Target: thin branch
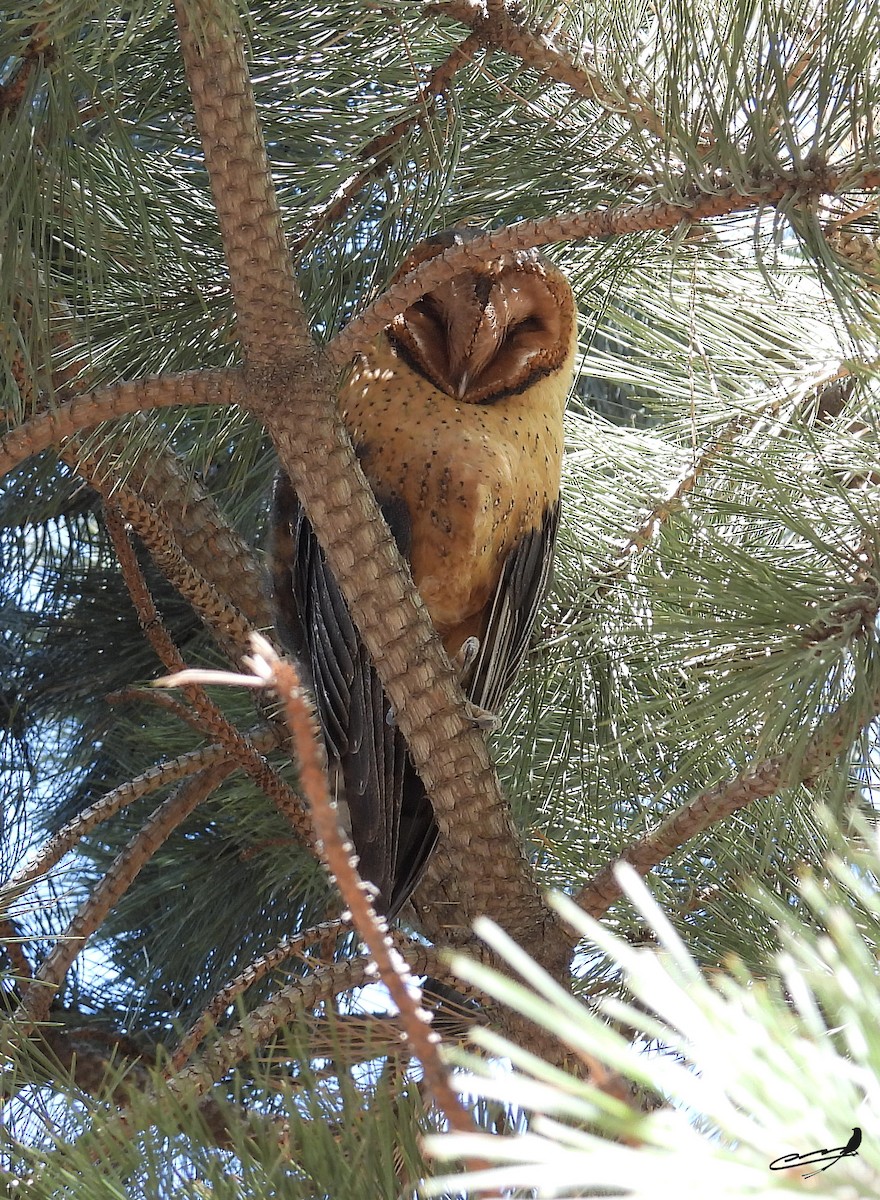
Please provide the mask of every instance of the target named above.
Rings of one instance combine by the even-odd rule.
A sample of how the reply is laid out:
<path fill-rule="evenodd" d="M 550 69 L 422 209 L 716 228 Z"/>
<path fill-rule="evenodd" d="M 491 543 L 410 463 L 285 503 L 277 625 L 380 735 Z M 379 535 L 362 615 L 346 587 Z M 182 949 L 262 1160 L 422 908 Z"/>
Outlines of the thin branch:
<path fill-rule="evenodd" d="M 178 1073 L 210 1031 L 238 997 L 280 966 L 285 961 L 293 956 L 305 958 L 304 951 L 315 942 L 322 941 L 331 933 L 337 934 L 346 930 L 348 924 L 339 918 L 311 928 L 294 938 L 282 940 L 269 952 L 261 956 L 227 984 L 213 999 L 183 1037 L 175 1050 L 166 1074 Z"/>
<path fill-rule="evenodd" d="M 515 9 L 507 7 L 503 0 L 489 0 L 485 5 L 478 0 L 443 0 L 427 5 L 428 11 L 454 19 L 471 28 L 474 34 L 487 46 L 499 48 L 518 58 L 542 74 L 566 85 L 579 95 L 593 101 L 609 113 L 626 117 L 635 125 L 637 130 L 646 129 L 662 141 L 666 135 L 660 115 L 631 85 L 618 92 L 610 87 L 599 71 L 584 61 L 577 62 L 569 49 L 557 43 L 547 34 L 532 31 L 515 19 Z"/>
<path fill-rule="evenodd" d="M 126 485 L 118 482 L 110 483 L 93 458 L 81 459 L 77 462 L 77 470 L 99 493 L 104 500 L 120 510 L 146 547 L 158 569 L 194 610 L 231 660 L 237 662 L 247 650 L 254 627 L 216 587 L 188 562 L 176 540 L 177 528 L 167 524 L 156 510 Z"/>
<path fill-rule="evenodd" d="M 655 830 L 633 843 L 613 862 L 605 866 L 574 898 L 593 917 L 601 917 L 622 892 L 613 874 L 617 861 L 626 861 L 644 876 L 694 837 L 755 801 L 797 784 L 811 781 L 838 759 L 851 745 L 855 731 L 862 729 L 880 713 L 880 692 L 875 692 L 866 701 L 850 698 L 819 726 L 813 736 L 795 753 L 778 754 L 752 764 L 733 778 L 708 788 L 665 818 Z"/>
<path fill-rule="evenodd" d="M 429 1029 L 427 1013 L 419 1005 L 420 993 L 406 964 L 395 949 L 384 922 L 377 915 L 370 896 L 372 887 L 361 880 L 352 861 L 353 847 L 343 838 L 329 791 L 324 747 L 316 720 L 293 664 L 278 657 L 265 639 L 254 638 L 252 656 L 244 661 L 274 689 L 284 704 L 287 721 L 295 742 L 302 789 L 308 798 L 320 856 L 339 889 L 351 915 L 352 923 L 367 947 L 384 984 L 400 1012 L 409 1045 L 421 1062 L 425 1079 L 434 1100 L 454 1130 L 473 1131 L 473 1120 L 451 1087 L 439 1053 L 439 1036 Z"/>
<path fill-rule="evenodd" d="M 87 940 L 101 925 L 145 865 L 174 831 L 211 792 L 234 770 L 235 764 L 227 759 L 203 771 L 179 787 L 153 813 L 146 823 L 117 856 L 104 876 L 81 907 L 37 972 L 14 1017 L 30 1024 L 45 1020 L 52 998 Z"/>
<path fill-rule="evenodd" d="M 193 711 L 184 704 L 171 696 L 148 687 L 142 688 L 130 687 L 109 693 L 104 697 L 108 704 L 141 703 L 151 703 L 162 709 L 199 734 L 204 735 L 205 731 L 204 724 Z"/>
<path fill-rule="evenodd" d="M 606 594 L 612 585 L 632 569 L 632 558 L 651 543 L 664 523 L 681 508 L 679 502 L 695 488 L 699 480 L 719 458 L 722 452 L 742 435 L 751 433 L 770 416 L 777 415 L 787 402 L 795 412 L 807 397 L 823 387 L 850 374 L 850 370 L 845 364 L 811 373 L 783 396 L 770 397 L 754 412 L 737 414 L 729 421 L 695 454 L 692 464 L 671 484 L 666 493 L 653 507 L 627 539 L 614 560 L 596 571 L 598 585 L 591 595 L 592 601 Z"/>
<path fill-rule="evenodd" d="M 143 380 L 123 383 L 84 394 L 53 410 L 32 418 L 0 439 L 0 478 L 29 458 L 61 440 L 100 423 L 136 412 L 181 405 L 192 406 L 205 404 L 226 405 L 238 402 L 238 372 L 233 370 L 204 370 L 180 374 L 149 377 Z"/>
<path fill-rule="evenodd" d="M 99 824 L 113 817 L 125 807 L 155 791 L 191 776 L 228 758 L 230 753 L 224 745 L 213 745 L 188 752 L 148 770 L 136 778 L 113 789 L 66 824 L 22 867 L 16 871 L 2 890 L 4 895 L 18 897 L 25 888 L 48 873 L 80 840 Z M 282 739 L 278 729 L 256 729 L 246 735 L 256 751 L 265 752 L 279 745 Z"/>
<path fill-rule="evenodd" d="M 12 918 L 8 916 L 0 920 L 0 940 L 9 962 L 12 971 L 18 980 L 31 980 L 33 976 L 33 969 L 23 950 L 23 944 L 27 939 Z"/>
<path fill-rule="evenodd" d="M 32 75 L 37 66 L 51 63 L 55 56 L 54 47 L 48 35 L 49 23 L 41 20 L 33 29 L 26 45 L 6 84 L 0 86 L 0 117 L 4 116 L 8 119 L 20 106 L 23 100 Z"/>
<path fill-rule="evenodd" d="M 188 566 L 234 604 L 256 628 L 269 628 L 273 619 L 266 599 L 264 575 L 253 551 L 222 513 L 214 499 L 191 474 L 171 447 L 150 435 L 134 463 L 121 456 L 133 437 L 145 434 L 143 417 L 138 414 L 139 429 L 135 436 L 129 431 L 111 439 L 109 446 L 89 457 L 84 457 L 80 439 L 64 440 L 60 456 L 105 497 L 111 496 L 148 546 L 149 529 L 141 529 L 143 513 L 153 514 L 150 522 L 173 532 L 173 538 Z"/>
<path fill-rule="evenodd" d="M 482 39 L 473 32 L 453 49 L 444 61 L 432 70 L 426 83 L 420 88 L 407 107 L 413 111 L 401 117 L 381 134 L 371 140 L 358 154 L 364 160 L 374 159 L 371 164 L 347 179 L 293 243 L 292 250 L 298 251 L 325 228 L 339 221 L 347 212 L 357 195 L 370 183 L 386 174 L 391 163 L 390 151 L 403 139 L 409 131 L 424 119 L 429 103 L 448 89 L 455 74 L 482 47 Z"/>
<path fill-rule="evenodd" d="M 185 694 L 202 722 L 202 731 L 220 742 L 235 761 L 272 801 L 307 846 L 311 840 L 311 827 L 300 798 L 272 768 L 199 686 L 189 685 Z M 185 663 L 177 647 L 165 628 L 145 581 L 121 520 L 110 508 L 105 508 L 105 523 L 114 545 L 123 575 L 146 638 L 167 670 L 179 672 L 185 669 Z"/>
<path fill-rule="evenodd" d="M 285 1026 L 292 1026 L 323 1000 L 364 985 L 375 980 L 374 968 L 367 958 L 340 962 L 319 969 L 307 978 L 298 978 L 281 988 L 278 993 L 248 1014 L 241 1023 L 225 1033 L 201 1055 L 168 1081 L 169 1088 L 178 1095 L 202 1094 L 256 1048 L 264 1044 Z"/>
<path fill-rule="evenodd" d="M 449 281 L 470 263 L 488 261 L 514 255 L 519 250 L 573 240 L 605 239 L 653 230 L 673 229 L 679 226 L 778 205 L 795 198 L 835 193 L 849 187 L 860 190 L 880 188 L 880 169 L 868 166 L 852 171 L 806 171 L 795 178 L 757 179 L 751 192 L 729 187 L 708 194 L 683 179 L 678 200 L 649 202 L 518 222 L 494 231 L 428 259 L 376 299 L 327 345 L 333 361 L 342 366 L 356 353 L 367 349 L 381 330 L 427 292 Z"/>

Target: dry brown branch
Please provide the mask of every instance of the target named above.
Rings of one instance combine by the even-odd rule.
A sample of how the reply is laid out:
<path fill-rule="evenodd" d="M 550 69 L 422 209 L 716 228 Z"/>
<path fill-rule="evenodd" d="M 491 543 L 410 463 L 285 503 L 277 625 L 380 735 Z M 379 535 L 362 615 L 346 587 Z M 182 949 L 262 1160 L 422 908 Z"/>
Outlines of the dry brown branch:
<path fill-rule="evenodd" d="M 443 0 L 428 5 L 428 10 L 453 19 L 471 28 L 473 32 L 485 45 L 501 49 L 517 57 L 543 75 L 561 82 L 578 94 L 596 103 L 608 112 L 626 117 L 635 125 L 637 130 L 646 129 L 660 139 L 665 139 L 666 134 L 659 114 L 631 85 L 615 91 L 597 70 L 585 61 L 578 62 L 570 49 L 555 42 L 549 34 L 531 31 L 516 20 L 514 14 L 502 0 L 491 0 L 485 5 L 478 0 Z"/>
<path fill-rule="evenodd" d="M 118 506 L 173 586 L 192 604 L 214 632 L 228 630 L 227 642 L 237 661 L 246 648 L 246 636 L 252 625 L 261 628 L 271 626 L 271 614 L 266 602 L 264 577 L 254 554 L 223 515 L 209 494 L 188 474 L 172 449 L 152 438 L 135 463 L 113 462 L 113 450 L 121 450 L 124 434 L 112 439 L 110 452 L 84 456 L 78 438 L 64 441 L 60 456 L 98 492 Z"/>
<path fill-rule="evenodd" d="M 125 807 L 155 791 L 191 776 L 230 757 L 227 748 L 221 745 L 215 745 L 188 752 L 148 770 L 136 778 L 113 789 L 66 824 L 22 867 L 11 876 L 3 891 L 17 896 L 29 885 L 48 873 L 84 836 L 99 824 L 111 818 Z M 256 751 L 265 752 L 279 745 L 282 739 L 279 731 L 274 729 L 255 729 L 246 735 Z"/>
<path fill-rule="evenodd" d="M 343 932 L 348 925 L 340 919 L 320 924 L 291 939 L 284 939 L 269 952 L 259 957 L 220 991 L 186 1033 L 175 1050 L 167 1073 L 176 1073 L 180 1071 L 210 1030 L 239 996 L 291 957 L 305 957 L 304 951 L 315 942 L 320 942 L 331 933 Z"/>
<path fill-rule="evenodd" d="M 202 736 L 205 732 L 203 724 L 195 713 L 184 704 L 169 695 L 150 688 L 138 688 L 132 687 L 109 693 L 104 697 L 108 704 L 143 703 L 152 703 L 194 730 Z"/>
<path fill-rule="evenodd" d="M 199 717 L 203 732 L 219 741 L 226 749 L 230 756 L 266 794 L 306 845 L 310 845 L 310 824 L 299 797 L 272 768 L 199 686 L 189 684 L 186 691 L 187 698 Z M 167 670 L 179 672 L 185 669 L 185 663 L 177 647 L 166 630 L 153 601 L 121 520 L 110 508 L 105 508 L 105 525 L 113 543 L 124 579 L 146 638 Z"/>
<path fill-rule="evenodd" d="M 860 190 L 880 188 L 880 168 L 869 166 L 848 172 L 808 171 L 796 178 L 756 179 L 753 192 L 723 186 L 710 195 L 683 181 L 677 201 L 663 200 L 517 222 L 432 257 L 382 294 L 329 343 L 327 349 L 334 362 L 343 365 L 356 353 L 367 348 L 380 331 L 421 296 L 447 282 L 472 261 L 486 262 L 524 249 L 573 240 L 604 239 L 653 230 L 664 230 L 752 210 L 759 211 L 802 197 L 806 203 L 809 198 L 851 188 Z"/>
<path fill-rule="evenodd" d="M 754 763 L 733 778 L 708 788 L 664 819 L 656 829 L 628 846 L 615 861 L 607 865 L 575 896 L 575 900 L 593 917 L 599 918 L 622 893 L 613 872 L 618 861 L 626 861 L 644 876 L 691 839 L 757 799 L 770 796 L 785 788 L 813 780 L 848 749 L 856 731 L 864 728 L 880 711 L 880 693 L 875 693 L 866 701 L 852 698 L 844 702 L 833 715 L 821 722 L 813 736 L 795 753 L 782 753 Z"/>
<path fill-rule="evenodd" d="M 401 117 L 380 135 L 372 139 L 360 152 L 359 157 L 364 160 L 374 160 L 371 164 L 347 179 L 337 190 L 331 199 L 312 220 L 305 231 L 298 236 L 292 246 L 292 251 L 298 251 L 322 230 L 335 223 L 346 213 L 355 198 L 369 183 L 385 174 L 391 161 L 389 152 L 410 130 L 424 119 L 429 102 L 447 90 L 460 67 L 470 60 L 482 44 L 480 37 L 472 33 L 453 49 L 444 61 L 431 72 L 426 83 L 414 96 L 407 107 L 414 110 Z"/>
<path fill-rule="evenodd" d="M 9 115 L 21 105 L 34 71 L 41 63 L 45 65 L 51 63 L 54 57 L 54 49 L 48 35 L 49 23 L 44 21 L 38 23 L 31 32 L 28 42 L 23 51 L 6 84 L 0 86 L 0 117 Z"/>
<path fill-rule="evenodd" d="M 377 915 L 370 896 L 371 888 L 361 880 L 352 861 L 353 847 L 343 839 L 330 795 L 326 766 L 326 756 L 315 716 L 293 665 L 279 658 L 263 638 L 254 638 L 252 656 L 245 662 L 277 692 L 284 705 L 287 721 L 295 743 L 302 787 L 309 803 L 321 858 L 338 887 L 350 912 L 352 923 L 368 949 L 381 979 L 399 1010 L 409 1044 L 421 1063 L 425 1080 L 435 1102 L 455 1131 L 474 1131 L 473 1121 L 452 1089 L 439 1054 L 439 1036 L 429 1029 L 427 1013 L 419 1005 L 420 996 L 406 963 L 395 950 L 384 923 Z"/>
<path fill-rule="evenodd" d="M 86 393 L 55 409 L 32 418 L 0 439 L 0 478 L 28 458 L 81 431 L 111 419 L 146 410 L 181 405 L 192 406 L 204 404 L 227 405 L 238 401 L 238 373 L 231 370 L 208 371 L 204 370 L 175 375 L 157 376 L 134 382 L 128 382 Z"/>
<path fill-rule="evenodd" d="M 35 975 L 23 998 L 15 1017 L 30 1024 L 45 1020 L 53 996 L 87 940 L 100 926 L 145 865 L 173 832 L 192 812 L 235 768 L 235 764 L 227 759 L 208 768 L 178 787 L 153 813 L 145 824 L 116 857 L 106 873 L 86 900 Z"/>

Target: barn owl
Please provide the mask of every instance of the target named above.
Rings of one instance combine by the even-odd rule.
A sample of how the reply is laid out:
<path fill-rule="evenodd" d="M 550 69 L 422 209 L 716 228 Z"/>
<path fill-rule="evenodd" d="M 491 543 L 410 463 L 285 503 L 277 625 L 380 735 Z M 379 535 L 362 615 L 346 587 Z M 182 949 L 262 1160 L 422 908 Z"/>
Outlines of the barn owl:
<path fill-rule="evenodd" d="M 341 389 L 337 404 L 363 469 L 475 711 L 495 713 L 520 664 L 550 575 L 558 522 L 564 410 L 576 353 L 576 311 L 571 288 L 563 273 L 535 250 L 506 252 L 491 262 L 474 264 L 412 305 L 380 333 L 370 351 L 358 357 Z M 433 813 L 376 674 L 289 479 L 282 474 L 276 487 L 273 510 L 274 597 L 279 635 L 310 671 L 336 793 L 348 819 L 362 875 L 378 888 L 378 906 L 389 919 L 397 914 L 417 883 L 439 836 Z M 393 280 L 451 246 L 469 241 L 480 231 L 460 227 L 425 239 L 405 258 Z"/>

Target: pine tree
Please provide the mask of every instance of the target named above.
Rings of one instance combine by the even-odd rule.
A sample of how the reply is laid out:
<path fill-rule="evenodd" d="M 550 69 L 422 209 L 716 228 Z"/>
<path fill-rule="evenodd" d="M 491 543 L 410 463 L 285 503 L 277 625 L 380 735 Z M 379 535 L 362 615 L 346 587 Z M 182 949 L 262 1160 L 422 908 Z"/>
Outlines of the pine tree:
<path fill-rule="evenodd" d="M 880 1063 L 871 1020 L 878 942 L 873 814 L 878 676 L 877 225 L 880 12 L 875 1 L 582 3 L 263 3 L 239 12 L 226 0 L 121 8 L 32 2 L 5 10 L 0 28 L 0 321 L 6 437 L 0 442 L 3 769 L 4 1181 L 13 1196 L 399 1197 L 444 1168 L 423 1158 L 423 1132 L 431 1155 L 520 1164 L 495 1184 L 557 1195 L 765 1194 L 788 1179 L 763 1169 L 782 1131 L 835 1146 L 876 1113 Z M 424 271 L 387 288 L 401 257 L 423 234 L 466 221 L 488 232 L 448 257 L 448 271 L 506 248 L 543 246 L 570 276 L 580 306 L 582 355 L 567 418 L 563 522 L 553 587 L 517 688 L 489 740 L 499 777 L 476 796 L 467 781 L 489 762 L 333 409 L 339 370 L 426 286 Z M 297 735 L 276 692 L 190 681 L 177 691 L 148 685 L 183 666 L 235 670 L 273 621 L 264 580 L 268 494 L 279 462 L 292 476 L 407 737 L 420 736 L 419 763 L 444 836 L 419 891 L 419 928 L 405 918 L 393 941 L 406 970 L 430 981 L 434 1026 L 449 1044 L 477 1027 L 484 1057 L 461 1059 L 471 1074 L 462 1108 L 404 996 L 399 1017 L 367 986 L 377 978 L 310 840 L 309 730 Z M 813 1184 L 876 1196 L 879 1165 L 868 1145 Z M 647 878 L 660 909 L 614 868 L 622 859 Z M 532 990 L 501 983 L 492 969 L 508 961 Z M 699 1167 L 683 1186 L 673 1170 L 699 1147 Z M 416 698 L 410 680 L 427 664 L 436 686 Z M 500 1084 L 487 1065 L 506 1055 L 516 1070 Z M 451 947 L 485 964 L 449 967 Z M 454 1174 L 435 1185 L 449 1195 L 467 1186 Z M 547 887 L 572 897 L 560 914 Z"/>

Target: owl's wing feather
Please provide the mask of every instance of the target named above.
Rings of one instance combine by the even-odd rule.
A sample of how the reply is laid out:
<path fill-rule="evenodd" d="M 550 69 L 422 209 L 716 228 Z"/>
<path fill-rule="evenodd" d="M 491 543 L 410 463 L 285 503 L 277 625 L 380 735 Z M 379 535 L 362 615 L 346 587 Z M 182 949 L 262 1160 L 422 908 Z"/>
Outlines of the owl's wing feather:
<path fill-rule="evenodd" d="M 389 718 L 390 705 L 288 476 L 280 475 L 275 494 L 275 599 L 280 637 L 309 668 L 337 797 L 347 803 L 352 838 L 359 856 L 361 874 L 380 890 L 379 906 L 390 919 L 396 915 L 417 884 L 437 841 L 438 832 L 430 802 L 411 762 L 403 736 Z M 550 575 L 559 514 L 559 504 L 548 510 L 540 527 L 525 535 L 508 557 L 495 591 L 478 655 L 463 688 L 477 706 L 495 712 L 512 681 L 528 646 L 529 636 Z M 382 506 L 402 553 L 409 554 L 406 514 L 400 503 Z"/>
<path fill-rule="evenodd" d="M 388 718 L 390 707 L 368 654 L 360 640 L 344 600 L 288 476 L 280 474 L 274 497 L 275 544 L 273 549 L 275 600 L 279 636 L 309 669 L 337 798 L 347 806 L 352 838 L 360 859 L 360 873 L 380 890 L 379 906 L 391 919 L 412 892 L 436 842 L 437 830 L 425 791 L 409 759 L 404 737 Z M 409 551 L 408 521 L 399 503 L 382 506 L 403 554 Z"/>
<path fill-rule="evenodd" d="M 512 685 L 527 650 L 532 629 L 551 578 L 561 503 L 557 502 L 545 511 L 541 525 L 524 535 L 508 556 L 492 599 L 488 618 L 477 657 L 463 685 L 468 698 L 478 707 L 492 713 L 497 712 L 505 694 Z"/>

